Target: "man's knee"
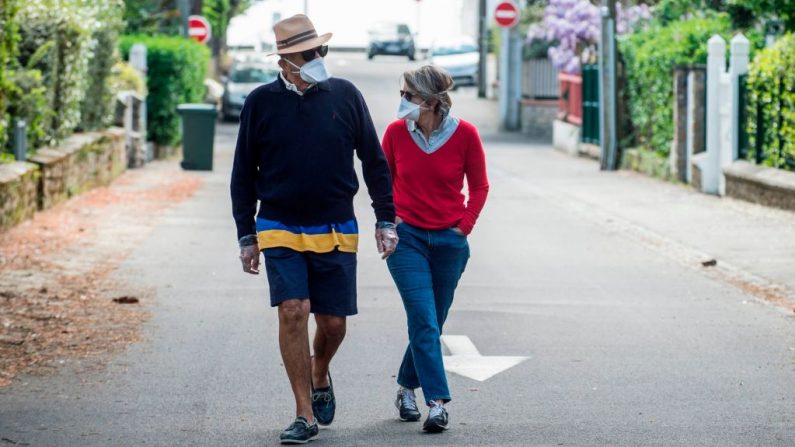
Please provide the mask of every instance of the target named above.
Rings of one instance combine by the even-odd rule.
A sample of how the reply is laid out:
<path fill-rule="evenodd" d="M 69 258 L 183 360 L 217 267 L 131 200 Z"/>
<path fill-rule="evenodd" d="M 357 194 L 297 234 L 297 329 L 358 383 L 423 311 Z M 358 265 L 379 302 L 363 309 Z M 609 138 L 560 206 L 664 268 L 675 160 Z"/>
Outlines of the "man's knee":
<path fill-rule="evenodd" d="M 309 300 L 290 299 L 292 300 L 287 300 L 279 304 L 279 315 L 280 323 L 292 326 L 301 324 L 307 321 L 310 310 L 310 305 Z"/>
<path fill-rule="evenodd" d="M 316 320 L 318 323 L 318 328 L 323 331 L 324 335 L 329 338 L 344 338 L 346 331 L 346 320 L 344 317 L 330 316 L 326 315 L 324 316 L 317 316 Z"/>

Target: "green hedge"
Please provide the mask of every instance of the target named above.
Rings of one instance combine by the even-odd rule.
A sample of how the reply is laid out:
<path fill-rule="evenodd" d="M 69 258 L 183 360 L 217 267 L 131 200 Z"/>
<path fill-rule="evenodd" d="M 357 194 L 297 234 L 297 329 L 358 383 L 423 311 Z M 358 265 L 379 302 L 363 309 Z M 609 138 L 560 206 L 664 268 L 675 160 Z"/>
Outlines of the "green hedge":
<path fill-rule="evenodd" d="M 29 149 L 38 147 L 48 141 L 46 130 L 46 124 L 51 118 L 52 111 L 49 107 L 47 93 L 42 74 L 39 70 L 19 68 L 15 70 L 9 70 L 7 74 L 8 84 L 6 90 L 9 99 L 8 110 L 9 115 L 15 119 L 24 119 L 27 126 L 27 138 Z M 7 140 L 11 140 L 12 129 L 9 129 Z"/>
<path fill-rule="evenodd" d="M 177 105 L 183 103 L 202 102 L 204 94 L 204 81 L 209 61 L 209 51 L 207 47 L 189 39 L 178 37 L 133 35 L 121 37 L 120 44 L 123 57 L 127 60 L 131 46 L 136 43 L 143 43 L 147 48 L 147 63 L 148 67 L 147 80 L 147 129 L 150 139 L 160 145 L 174 145 L 180 142 L 180 121 L 176 109 Z"/>
<path fill-rule="evenodd" d="M 28 127 L 28 145 L 31 152 L 44 145 L 56 144 L 77 129 L 94 129 L 106 126 L 112 109 L 112 92 L 108 80 L 111 68 L 117 60 L 117 35 L 123 24 L 121 19 L 125 4 L 121 0 L 0 0 L 0 153 L 9 152 L 13 120 L 26 120 Z"/>
<path fill-rule="evenodd" d="M 118 53 L 117 46 L 119 35 L 123 27 L 122 14 L 124 10 L 124 2 L 120 0 L 92 0 L 92 16 L 96 19 L 92 22 L 91 31 L 91 43 L 94 50 L 88 63 L 88 85 L 81 106 L 81 122 L 79 127 L 83 130 L 94 130 L 106 127 L 111 123 L 113 115 L 114 95 L 109 80 L 112 68 L 118 60 Z"/>
<path fill-rule="evenodd" d="M 749 147 L 754 148 L 760 143 L 762 150 L 762 158 L 766 165 L 795 171 L 795 34 L 788 34 L 777 41 L 773 47 L 762 50 L 755 57 L 750 67 L 747 80 L 748 102 L 747 107 Z M 752 150 L 749 156 L 753 161 L 755 155 Z M 760 136 L 763 141 L 757 141 Z"/>
<path fill-rule="evenodd" d="M 641 32 L 625 36 L 619 40 L 620 51 L 625 63 L 627 78 L 627 95 L 629 103 L 629 110 L 634 130 L 635 143 L 653 150 L 664 156 L 668 155 L 673 136 L 673 69 L 675 65 L 705 63 L 707 56 L 707 41 L 713 34 L 720 34 L 728 41 L 730 37 L 730 22 L 725 15 L 716 15 L 709 18 L 697 18 L 681 21 L 676 21 L 664 26 L 656 24 Z"/>
<path fill-rule="evenodd" d="M 17 20 L 19 24 L 21 37 L 19 62 L 21 66 L 41 71 L 47 90 L 48 110 L 44 111 L 47 116 L 43 123 L 46 140 L 42 144 L 54 144 L 71 134 L 80 123 L 81 113 L 81 104 L 88 85 L 88 65 L 92 55 L 90 26 L 92 19 L 80 0 L 38 0 L 22 2 Z M 31 141 L 31 144 L 38 145 L 38 141 Z"/>
<path fill-rule="evenodd" d="M 8 141 L 8 129 L 11 124 L 7 110 L 9 100 L 8 97 L 8 92 L 11 82 L 8 78 L 7 68 L 12 60 L 16 58 L 18 35 L 18 28 L 14 19 L 16 14 L 17 4 L 17 0 L 0 0 L 0 154 Z"/>

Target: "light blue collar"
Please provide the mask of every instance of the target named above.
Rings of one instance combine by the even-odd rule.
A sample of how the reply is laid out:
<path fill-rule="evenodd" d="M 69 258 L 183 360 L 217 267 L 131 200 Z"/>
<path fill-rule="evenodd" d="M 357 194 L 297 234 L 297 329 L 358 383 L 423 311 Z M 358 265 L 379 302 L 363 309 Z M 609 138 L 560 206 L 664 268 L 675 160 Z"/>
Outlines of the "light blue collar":
<path fill-rule="evenodd" d="M 417 125 L 415 121 L 411 120 L 406 120 L 408 130 L 414 141 L 422 150 L 428 154 L 434 153 L 449 140 L 457 128 L 459 123 L 459 119 L 448 114 L 442 120 L 438 129 L 434 130 L 427 140 L 425 136 Z"/>

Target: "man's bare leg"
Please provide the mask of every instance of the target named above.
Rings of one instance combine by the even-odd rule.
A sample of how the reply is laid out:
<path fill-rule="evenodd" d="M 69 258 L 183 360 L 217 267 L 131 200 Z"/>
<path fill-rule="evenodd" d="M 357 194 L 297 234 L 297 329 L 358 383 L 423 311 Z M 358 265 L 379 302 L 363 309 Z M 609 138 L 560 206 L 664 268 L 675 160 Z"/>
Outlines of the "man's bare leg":
<path fill-rule="evenodd" d="M 331 360 L 337 351 L 345 336 L 346 332 L 346 318 L 342 317 L 329 315 L 315 314 L 315 320 L 317 325 L 317 329 L 314 340 L 313 345 L 314 352 L 312 370 L 312 383 L 315 389 L 329 387 L 328 371 Z"/>
<path fill-rule="evenodd" d="M 308 299 L 293 299 L 282 302 L 279 306 L 279 343 L 284 365 L 292 388 L 296 403 L 296 416 L 303 416 L 311 424 L 314 419 L 310 401 L 311 371 L 307 323 L 310 311 L 310 303 Z"/>

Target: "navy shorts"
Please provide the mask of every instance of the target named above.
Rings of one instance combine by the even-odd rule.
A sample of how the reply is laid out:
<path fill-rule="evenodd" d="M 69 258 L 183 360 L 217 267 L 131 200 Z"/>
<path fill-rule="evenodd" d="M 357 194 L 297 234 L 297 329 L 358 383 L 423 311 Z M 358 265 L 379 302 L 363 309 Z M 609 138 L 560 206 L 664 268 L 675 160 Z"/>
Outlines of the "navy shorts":
<path fill-rule="evenodd" d="M 327 253 L 301 252 L 282 247 L 263 249 L 272 306 L 277 306 L 282 302 L 289 299 L 310 299 L 311 313 L 341 316 L 348 316 L 357 314 L 356 275 L 357 262 L 355 253 L 335 251 Z"/>

